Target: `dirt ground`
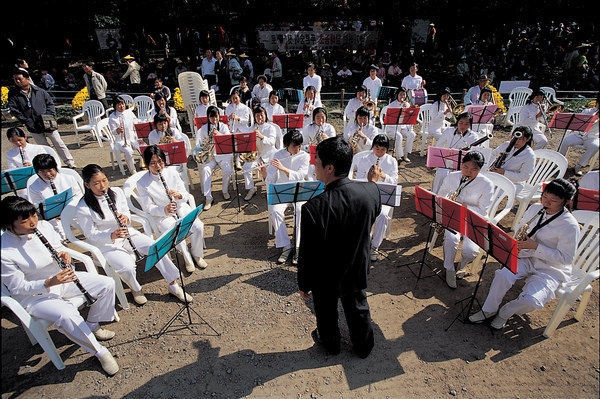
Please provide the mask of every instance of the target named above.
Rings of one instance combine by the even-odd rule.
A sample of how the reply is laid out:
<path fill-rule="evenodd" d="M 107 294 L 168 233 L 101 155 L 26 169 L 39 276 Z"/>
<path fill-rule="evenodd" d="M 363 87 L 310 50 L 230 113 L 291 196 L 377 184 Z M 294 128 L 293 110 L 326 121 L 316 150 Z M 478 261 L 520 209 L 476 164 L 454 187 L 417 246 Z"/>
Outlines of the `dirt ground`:
<path fill-rule="evenodd" d="M 471 296 L 476 288 L 478 267 L 474 275 L 458 282 L 458 290 L 452 290 L 432 272 L 442 268 L 441 240 L 426 260 L 422 278 L 417 278 L 429 228 L 425 217 L 414 211 L 414 185 L 430 188 L 434 174 L 425 167 L 425 158 L 418 155 L 421 140 L 417 136 L 410 164 L 400 166 L 399 183 L 403 185 L 402 204 L 395 209 L 391 234 L 381 245 L 382 256 L 370 269 L 368 294 L 375 328 L 375 347 L 369 358 L 362 360 L 353 353 L 345 323 L 341 317 L 343 341 L 341 355 L 329 356 L 313 342 L 309 333 L 316 327 L 311 302 L 306 303 L 297 295 L 296 270 L 291 264 L 277 265 L 278 251 L 268 230 L 266 196 L 263 183 L 258 181 L 259 192 L 247 205 L 243 200 L 224 201 L 219 191 L 220 172 L 215 173 L 215 204 L 200 216 L 205 225 L 207 269 L 184 274 L 185 285 L 194 298 L 190 315 L 185 311 L 160 338 L 154 337 L 182 307 L 167 291 L 167 286 L 156 269 L 137 275 L 149 300 L 145 306 L 137 307 L 128 293 L 130 309 L 117 308 L 122 321 L 107 326 L 118 334 L 107 345 L 121 366 L 115 377 L 107 377 L 97 360 L 53 329 L 50 333 L 67 367 L 58 372 L 39 346 L 31 346 L 17 318 L 7 309 L 2 307 L 2 398 L 243 398 L 400 398 L 409 397 L 428 398 L 455 397 L 470 398 L 598 398 L 600 392 L 598 280 L 582 321 L 576 322 L 572 310 L 549 340 L 541 336 L 558 302 L 554 300 L 544 308 L 526 315 L 513 317 L 502 331 L 493 331 L 486 325 L 464 324 L 458 317 L 462 307 L 456 302 Z M 70 124 L 59 127 L 75 158 L 78 170 L 89 163 L 98 163 L 106 169 L 112 184 L 120 187 L 126 179 L 110 167 L 109 148 L 101 147 L 86 134 L 82 134 L 82 147 L 78 148 Z M 476 298 L 483 302 L 498 263 L 489 259 Z M 196 203 L 204 202 L 194 161 L 190 160 Z M 496 146 L 508 137 L 508 130 L 498 129 L 491 145 Z M 556 149 L 563 133 L 559 130 L 550 140 L 549 149 Z M 568 178 L 580 152 L 571 150 Z M 514 299 L 522 285 L 518 283 L 506 298 Z M 2 125 L 3 154 L 9 149 Z M 513 212 L 499 224 L 510 227 Z M 315 248 L 314 251 L 340 251 L 344 248 Z M 191 320 L 194 324 L 188 329 L 181 323 Z M 333 120 L 338 129 L 342 120 Z M 3 155 L 2 170 L 7 166 Z M 239 190 L 245 195 L 242 182 Z"/>

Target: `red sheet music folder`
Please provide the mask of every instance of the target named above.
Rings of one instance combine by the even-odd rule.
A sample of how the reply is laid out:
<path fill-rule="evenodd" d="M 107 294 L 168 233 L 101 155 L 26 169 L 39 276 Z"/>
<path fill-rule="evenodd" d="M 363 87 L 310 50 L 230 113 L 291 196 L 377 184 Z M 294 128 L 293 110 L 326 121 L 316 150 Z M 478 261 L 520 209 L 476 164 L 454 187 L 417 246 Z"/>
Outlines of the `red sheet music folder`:
<path fill-rule="evenodd" d="M 304 114 L 280 114 L 278 115 L 273 115 L 273 123 L 277 124 L 280 128 L 285 129 L 301 129 L 303 126 L 303 122 Z"/>
<path fill-rule="evenodd" d="M 491 123 L 494 115 L 498 107 L 495 103 L 490 105 L 481 105 L 477 106 L 473 105 L 469 107 L 469 112 L 472 116 L 473 124 L 482 124 Z"/>
<path fill-rule="evenodd" d="M 416 211 L 433 220 L 434 218 L 435 203 L 435 199 L 436 195 L 430 191 L 424 189 L 417 185 L 415 188 L 415 205 Z"/>
<path fill-rule="evenodd" d="M 201 117 L 196 117 L 195 116 L 194 121 L 196 128 L 196 130 L 198 130 L 204 125 L 209 122 L 208 121 L 208 117 L 204 116 L 199 116 Z M 219 120 L 220 123 L 228 124 L 228 120 L 226 115 L 220 115 Z"/>
<path fill-rule="evenodd" d="M 188 160 L 187 152 L 183 140 L 178 142 L 161 144 L 157 144 L 158 147 L 162 149 L 165 154 L 166 158 L 166 165 L 181 164 L 187 164 Z M 140 145 L 140 153 L 143 154 L 145 149 L 149 146 L 146 145 Z"/>
<path fill-rule="evenodd" d="M 509 269 L 512 273 L 516 274 L 518 270 L 518 250 L 517 241 L 510 235 L 495 225 L 491 224 L 489 226 L 489 236 L 490 242 L 489 255 L 498 260 L 501 264 Z"/>
<path fill-rule="evenodd" d="M 251 152 L 256 150 L 256 132 L 219 135 L 215 135 L 214 137 L 216 152 L 218 154 L 229 154 L 234 152 L 238 153 Z"/>
<path fill-rule="evenodd" d="M 409 108 L 388 108 L 385 115 L 384 120 L 384 125 L 414 125 L 417 123 L 417 119 L 419 111 L 419 107 L 413 107 Z"/>
<path fill-rule="evenodd" d="M 140 123 L 134 124 L 134 127 L 137 135 L 139 139 L 147 139 L 151 131 L 155 129 L 154 123 L 152 122 L 143 122 L 145 123 Z"/>
<path fill-rule="evenodd" d="M 589 114 L 561 113 L 555 113 L 552 118 L 549 124 L 549 128 L 565 129 L 588 132 L 597 118 L 597 115 Z"/>
<path fill-rule="evenodd" d="M 599 212 L 600 210 L 600 191 L 583 188 L 578 188 L 573 200 L 573 210 L 589 210 Z"/>
<path fill-rule="evenodd" d="M 465 208 L 466 219 L 465 230 L 465 235 L 475 243 L 481 248 L 487 252 L 489 249 L 489 223 L 487 219 L 470 209 Z"/>
<path fill-rule="evenodd" d="M 316 149 L 317 146 L 315 145 L 310 145 L 309 148 L 310 162 L 308 162 L 312 165 L 315 165 L 317 152 Z"/>
<path fill-rule="evenodd" d="M 453 201 L 447 198 L 441 197 L 437 197 L 438 202 L 441 207 L 441 216 L 442 214 L 441 224 L 446 228 L 461 234 L 465 234 L 465 207 L 461 204 Z"/>

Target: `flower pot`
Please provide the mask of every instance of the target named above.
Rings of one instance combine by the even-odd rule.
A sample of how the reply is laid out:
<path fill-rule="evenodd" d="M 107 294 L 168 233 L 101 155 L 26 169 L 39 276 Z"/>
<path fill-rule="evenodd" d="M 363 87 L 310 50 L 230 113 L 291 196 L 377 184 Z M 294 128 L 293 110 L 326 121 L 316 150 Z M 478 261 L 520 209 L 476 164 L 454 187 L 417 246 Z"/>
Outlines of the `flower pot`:
<path fill-rule="evenodd" d="M 2 121 L 8 122 L 12 122 L 16 121 L 16 119 L 11 113 L 9 108 L 3 108 L 2 110 L 1 108 Z"/>

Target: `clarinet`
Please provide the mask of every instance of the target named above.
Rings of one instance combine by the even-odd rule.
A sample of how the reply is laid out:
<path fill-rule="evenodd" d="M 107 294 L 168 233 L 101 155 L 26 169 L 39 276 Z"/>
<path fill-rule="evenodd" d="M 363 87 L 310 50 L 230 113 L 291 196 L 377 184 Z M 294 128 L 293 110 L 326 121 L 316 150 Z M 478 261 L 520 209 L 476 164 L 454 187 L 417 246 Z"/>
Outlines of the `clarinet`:
<path fill-rule="evenodd" d="M 73 266 L 64 262 L 64 260 L 59 257 L 58 253 L 51 245 L 39 230 L 36 228 L 34 232 L 50 253 L 53 259 L 57 264 L 62 271 L 68 268 L 73 269 Z M 98 300 L 90 295 L 88 291 L 84 288 L 79 279 L 73 281 L 85 297 L 86 301 L 86 306 L 90 306 Z"/>
<path fill-rule="evenodd" d="M 505 151 L 501 153 L 488 170 L 495 170 L 493 169 L 501 168 L 511 150 L 512 150 L 517 140 L 521 137 L 522 137 L 522 133 L 518 131 L 513 134 L 513 137 L 509 143 Z"/>
<path fill-rule="evenodd" d="M 25 154 L 22 147 L 18 146 L 20 154 L 22 161 L 24 167 L 25 165 L 26 159 Z"/>
<path fill-rule="evenodd" d="M 49 183 L 53 191 L 54 195 L 57 195 L 58 193 L 57 189 L 53 181 L 53 179 L 49 179 Z"/>
<path fill-rule="evenodd" d="M 483 143 L 488 140 L 492 139 L 493 137 L 493 135 L 491 133 L 479 139 L 473 143 L 464 147 L 460 148 L 460 150 L 467 151 L 471 149 L 471 148 L 479 145 Z"/>
<path fill-rule="evenodd" d="M 108 194 L 108 191 L 105 191 L 103 194 L 111 211 L 113 214 L 120 228 L 127 228 L 127 226 L 122 223 L 118 216 L 117 210 L 115 205 L 112 200 Z M 132 239 L 128 233 L 127 239 L 134 252 L 136 258 L 136 262 L 142 261 L 146 256 L 141 255 L 135 246 Z"/>
<path fill-rule="evenodd" d="M 158 175 L 163 185 L 167 196 L 171 204 L 173 204 L 176 202 L 175 201 L 174 197 L 170 194 L 169 189 L 166 182 L 163 177 L 161 172 L 159 169 L 158 174 Z M 176 220 L 177 218 L 178 220 L 178 216 L 176 212 L 172 214 Z"/>

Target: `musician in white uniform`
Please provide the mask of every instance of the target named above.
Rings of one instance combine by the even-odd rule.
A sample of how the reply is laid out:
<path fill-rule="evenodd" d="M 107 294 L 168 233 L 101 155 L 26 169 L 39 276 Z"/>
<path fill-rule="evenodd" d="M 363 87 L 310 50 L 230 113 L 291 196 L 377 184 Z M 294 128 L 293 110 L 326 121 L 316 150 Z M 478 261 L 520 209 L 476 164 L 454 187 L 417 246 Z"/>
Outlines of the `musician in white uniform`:
<path fill-rule="evenodd" d="M 447 86 L 442 92 L 439 100 L 433 102 L 433 109 L 430 111 L 431 119 L 429 123 L 429 132 L 432 137 L 437 141 L 441 137 L 445 122 L 448 118 L 452 116 L 453 109 L 449 104 L 451 93 L 450 89 Z"/>
<path fill-rule="evenodd" d="M 169 124 L 170 127 L 176 129 L 180 132 L 183 132 L 182 128 L 179 122 L 178 117 L 177 111 L 175 108 L 168 105 L 167 100 L 162 92 L 157 92 L 154 96 L 154 108 L 152 109 L 150 117 L 153 118 L 158 113 L 164 114 L 168 116 Z"/>
<path fill-rule="evenodd" d="M 307 148 L 312 145 L 316 145 L 325 139 L 335 137 L 336 133 L 335 129 L 331 124 L 327 123 L 327 111 L 322 107 L 318 107 L 313 110 L 313 123 L 309 125 L 306 129 L 303 129 L 303 142 Z M 314 180 L 315 174 L 314 175 L 315 165 L 310 165 L 307 178 L 309 180 Z"/>
<path fill-rule="evenodd" d="M 381 79 L 377 76 L 378 66 L 372 64 L 369 69 L 369 76 L 363 80 L 363 84 L 367 89 L 367 98 L 371 97 L 371 100 L 377 103 L 377 97 L 379 89 L 383 86 Z"/>
<path fill-rule="evenodd" d="M 285 114 L 285 110 L 278 102 L 279 98 L 277 90 L 272 90 L 269 94 L 269 98 L 268 102 L 265 107 L 267 114 L 268 119 L 271 121 L 273 120 L 273 115 Z"/>
<path fill-rule="evenodd" d="M 302 134 L 297 130 L 294 129 L 287 132 L 283 138 L 284 149 L 277 151 L 273 156 L 267 169 L 267 174 L 266 183 L 271 184 L 278 183 L 299 182 L 304 181 L 307 175 L 310 159 L 310 155 L 301 149 L 303 141 Z M 288 234 L 284 216 L 285 210 L 289 204 L 284 203 L 271 206 L 271 215 L 275 237 L 276 248 L 283 248 L 282 253 L 276 262 L 283 263 L 289 258 L 293 248 Z M 301 208 L 305 201 L 301 201 L 293 204 L 295 217 L 295 249 L 292 263 L 297 265 L 298 252 L 298 248 L 300 240 Z"/>
<path fill-rule="evenodd" d="M 534 204 L 530 206 L 519 223 L 516 234 L 527 223 L 522 239 L 518 241 L 519 256 L 517 273 L 513 274 L 507 267 L 496 270 L 488 295 L 480 311 L 470 316 L 469 320 L 474 323 L 479 323 L 495 315 L 490 325 L 495 329 L 502 329 L 509 318 L 516 314 L 521 315 L 543 307 L 547 303 L 555 298 L 555 292 L 562 283 L 570 280 L 577 245 L 579 241 L 580 229 L 578 222 L 565 207 L 568 201 L 572 199 L 577 189 L 565 179 L 556 178 L 546 185 L 541 197 L 541 204 Z M 526 279 L 522 291 L 517 298 L 500 307 L 504 297 L 517 280 Z"/>
<path fill-rule="evenodd" d="M 195 117 L 206 117 L 207 113 L 209 107 L 214 105 L 210 103 L 210 96 L 208 91 L 206 90 L 201 90 L 199 94 L 199 99 L 200 103 L 195 109 Z M 217 108 L 219 111 L 220 115 L 222 115 L 224 111 L 219 108 Z"/>
<path fill-rule="evenodd" d="M 408 156 L 412 151 L 413 145 L 416 135 L 413 129 L 413 125 L 407 124 L 403 124 L 399 125 L 388 125 L 385 127 L 385 131 L 388 136 L 393 135 L 395 138 L 395 151 L 396 159 L 409 163 L 410 161 Z M 406 90 L 402 87 L 397 90 L 397 99 L 392 102 L 381 111 L 384 118 L 390 108 L 410 108 L 411 104 L 407 101 Z M 403 137 L 406 141 L 405 150 L 402 145 Z"/>
<path fill-rule="evenodd" d="M 368 173 L 372 168 L 378 182 L 393 184 L 398 184 L 398 164 L 396 159 L 387 153 L 390 144 L 387 135 L 379 134 L 373 140 L 372 151 L 359 161 L 356 177 L 357 180 L 367 180 Z M 371 261 L 377 261 L 378 249 L 382 242 L 386 231 L 387 224 L 390 219 L 389 215 L 391 207 L 387 205 L 382 204 L 381 210 L 375 221 L 373 231 L 371 243 L 371 254 L 370 252 Z"/>
<path fill-rule="evenodd" d="M 304 94 L 304 98 L 298 104 L 296 113 L 304 115 L 303 125 L 303 129 L 310 125 L 312 121 L 312 114 L 315 108 L 323 106 L 320 99 L 316 98 L 316 88 L 313 86 L 308 86 L 305 90 Z"/>
<path fill-rule="evenodd" d="M 590 160 L 599 150 L 600 141 L 599 136 L 599 123 L 597 118 L 588 132 L 579 131 L 575 131 L 565 136 L 560 146 L 559 151 L 561 154 L 566 156 L 569 146 L 582 145 L 585 147 L 585 151 L 575 166 L 574 168 L 576 176 L 582 176 L 582 169 L 586 167 L 589 164 Z M 597 97 L 595 107 L 585 109 L 581 113 L 583 114 L 594 115 L 598 116 L 598 111 L 600 96 Z"/>
<path fill-rule="evenodd" d="M 256 191 L 253 176 L 253 171 L 260 165 L 266 165 L 259 169 L 264 179 L 266 176 L 266 167 L 276 150 L 275 146 L 277 138 L 277 134 L 275 126 L 268 121 L 266 110 L 261 106 L 256 106 L 253 111 L 255 123 L 256 141 L 256 159 L 243 163 L 243 171 L 245 187 L 248 191 L 245 200 L 249 201 L 254 195 Z M 246 157 L 246 153 L 241 155 L 242 161 Z"/>
<path fill-rule="evenodd" d="M 520 112 L 520 124 L 531 128 L 533 135 L 533 139 L 534 145 L 532 146 L 534 150 L 538 149 L 542 149 L 546 147 L 548 143 L 548 140 L 544 134 L 545 126 L 542 122 L 547 108 L 541 103 L 545 97 L 544 93 L 540 90 L 537 90 L 532 93 L 525 106 L 523 106 Z"/>
<path fill-rule="evenodd" d="M 0 204 L 1 226 L 5 230 L 1 242 L 1 278 L 12 297 L 22 305 L 31 316 L 48 321 L 70 340 L 98 358 L 105 372 L 112 376 L 119 370 L 119 366 L 107 348 L 100 344 L 99 340 L 109 340 L 116 336 L 114 332 L 101 327 L 100 323 L 110 322 L 114 320 L 115 310 L 115 284 L 112 278 L 102 275 L 76 271 L 70 268 L 60 269 L 42 240 L 34 234 L 35 228 L 39 230 L 51 248 L 58 252 L 58 257 L 66 263 L 71 263 L 71 259 L 61 242 L 60 237 L 47 222 L 38 220 L 35 207 L 25 199 L 17 196 L 6 196 Z M 86 320 L 68 300 L 84 295 L 73 282 L 78 279 L 81 285 L 96 301 L 89 308 Z"/>
<path fill-rule="evenodd" d="M 249 127 L 252 121 L 251 109 L 240 101 L 242 94 L 240 88 L 235 88 L 230 95 L 230 102 L 227 106 L 225 112 L 228 118 L 230 131 L 233 133 L 243 132 L 247 132 L 251 130 Z"/>
<path fill-rule="evenodd" d="M 254 102 L 260 105 L 267 103 L 271 93 L 273 89 L 271 85 L 267 83 L 268 81 L 266 75 L 259 75 L 257 78 L 257 84 L 253 86 L 252 93 L 252 97 Z"/>
<path fill-rule="evenodd" d="M 353 121 L 356 117 L 355 113 L 358 108 L 362 107 L 365 100 L 366 100 L 367 86 L 362 85 L 357 89 L 355 97 L 350 100 L 346 106 L 344 113 L 348 121 Z"/>
<path fill-rule="evenodd" d="M 423 89 L 426 84 L 426 82 L 421 76 L 417 74 L 418 70 L 418 63 L 412 63 L 409 68 L 409 75 L 405 76 L 402 81 L 401 87 L 404 87 L 407 91 L 412 90 Z M 427 97 L 425 96 L 424 101 L 425 105 L 427 102 Z M 413 99 L 414 102 L 414 96 Z"/>
<path fill-rule="evenodd" d="M 114 146 L 119 152 L 124 154 L 127 166 L 131 174 L 135 174 L 136 170 L 133 157 L 134 149 L 139 150 L 138 138 L 134 125 L 138 120 L 132 109 L 128 109 L 124 98 L 120 96 L 113 97 L 113 107 L 115 111 L 109 115 L 109 126 L 114 138 Z"/>
<path fill-rule="evenodd" d="M 530 128 L 525 126 L 518 126 L 513 132 L 511 141 L 506 141 L 492 151 L 492 157 L 494 160 L 489 171 L 503 175 L 515 184 L 517 194 L 522 190 L 524 182 L 528 180 L 534 172 L 536 157 L 534 152 L 531 148 L 531 143 L 533 135 Z M 498 159 L 508 149 L 510 142 L 514 142 L 513 148 L 509 151 L 501 165 L 494 165 Z M 517 131 L 523 135 L 519 138 L 513 137 Z"/>
<path fill-rule="evenodd" d="M 141 208 L 153 217 L 162 233 L 174 225 L 177 219 L 185 216 L 193 210 L 188 203 L 191 196 L 187 191 L 185 184 L 176 171 L 165 167 L 166 159 L 165 153 L 156 144 L 146 148 L 143 155 L 145 164 L 148 165 L 148 171 L 137 181 L 137 192 Z M 200 219 L 196 218 L 191 228 L 191 256 L 185 240 L 178 244 L 176 248 L 183 255 L 187 271 L 191 273 L 195 270 L 194 260 L 200 269 L 207 268 L 207 262 L 203 259 L 204 249 L 204 225 Z"/>
<path fill-rule="evenodd" d="M 161 143 L 171 143 L 184 141 L 183 133 L 176 129 L 170 126 L 168 117 L 165 114 L 159 113 L 154 116 L 155 129 L 151 131 L 148 137 L 148 141 L 149 145 L 153 145 Z"/>
<path fill-rule="evenodd" d="M 373 138 L 377 135 L 378 131 L 377 128 L 369 123 L 370 115 L 369 110 L 363 106 L 356 110 L 354 122 L 347 125 L 344 133 L 344 137 L 352 146 L 354 154 L 371 149 Z"/>
<path fill-rule="evenodd" d="M 198 164 L 199 173 L 201 178 L 203 195 L 205 196 L 205 203 L 204 210 L 210 210 L 213 201 L 212 190 L 212 174 L 217 165 L 222 169 L 222 190 L 224 200 L 231 199 L 228 189 L 233 169 L 233 158 L 232 154 L 217 154 L 214 144 L 214 135 L 221 135 L 230 134 L 229 125 L 219 122 L 219 109 L 215 106 L 210 106 L 207 112 L 208 122 L 197 131 L 195 148 L 206 147 L 202 150 L 207 151 L 205 160 Z"/>
<path fill-rule="evenodd" d="M 471 87 L 467 92 L 464 97 L 463 102 L 466 105 L 478 105 L 482 91 L 486 86 L 489 80 L 487 75 L 480 75 L 477 82 L 477 85 Z"/>
<path fill-rule="evenodd" d="M 24 131 L 17 127 L 7 129 L 6 134 L 7 138 L 13 146 L 6 154 L 7 165 L 7 169 L 12 169 L 21 168 L 27 166 L 32 166 L 32 161 L 35 156 L 39 154 L 49 154 L 57 158 L 56 154 L 52 148 L 48 146 L 28 143 L 26 135 Z M 55 160 L 60 168 L 60 159 Z"/>
<path fill-rule="evenodd" d="M 482 216 L 486 216 L 488 211 L 492 204 L 493 200 L 494 184 L 486 177 L 479 174 L 485 162 L 483 155 L 477 151 L 470 151 L 463 159 L 460 171 L 453 172 L 446 176 L 437 194 L 442 197 L 451 197 L 457 195 L 454 201 L 463 205 Z M 465 236 L 446 229 L 444 236 L 444 267 L 446 271 L 446 281 L 449 287 L 456 288 L 456 272 L 463 270 L 467 264 L 473 261 L 479 253 L 479 248 L 474 242 Z M 461 238 L 463 240 L 460 265 L 456 271 L 454 262 Z"/>
<path fill-rule="evenodd" d="M 303 90 L 305 91 L 310 86 L 314 87 L 316 92 L 315 93 L 315 98 L 321 100 L 320 93 L 323 85 L 322 80 L 320 76 L 316 74 L 315 64 L 310 63 L 307 67 L 307 75 L 303 79 Z"/>
<path fill-rule="evenodd" d="M 436 143 L 436 147 L 458 149 L 467 147 L 478 140 L 479 138 L 477 134 L 471 130 L 472 120 L 470 114 L 466 113 L 458 114 L 456 125 L 444 129 L 440 138 Z M 450 169 L 442 168 L 438 168 L 435 175 L 432 187 L 432 192 L 437 193 L 443 180 L 451 171 Z"/>
<path fill-rule="evenodd" d="M 485 87 L 481 89 L 477 100 L 473 101 L 470 105 L 467 105 L 464 111 L 471 113 L 471 106 L 488 106 L 494 104 L 492 95 L 492 91 L 489 87 Z M 481 138 L 483 135 L 492 134 L 494 126 L 493 123 L 477 123 L 480 117 L 481 116 L 473 117 L 473 124 L 472 128 Z M 485 143 L 489 146 L 489 142 Z"/>
<path fill-rule="evenodd" d="M 72 192 L 72 197 L 69 201 L 78 201 L 84 195 L 77 181 L 73 176 L 63 173 L 59 173 L 56 161 L 53 156 L 46 154 L 39 154 L 33 158 L 33 166 L 37 176 L 29 186 L 28 188 L 30 196 L 29 200 L 35 204 L 42 203 L 45 199 L 53 196 L 71 188 Z M 60 234 L 62 240 L 66 240 L 66 236 L 60 221 L 60 217 L 47 221 L 52 225 L 56 232 Z"/>
<path fill-rule="evenodd" d="M 130 237 L 136 249 L 142 255 L 147 255 L 148 251 L 154 240 L 131 227 L 131 216 L 122 188 L 110 188 L 109 182 L 101 167 L 95 164 L 89 164 L 81 170 L 85 188 L 84 197 L 78 202 L 76 215 L 78 223 L 89 244 L 97 246 L 108 262 L 115 270 L 124 283 L 131 288 L 134 301 L 140 305 L 146 304 L 147 300 L 136 277 L 136 263 L 135 251 L 127 237 Z M 169 257 L 165 256 L 155 265 L 169 285 L 168 290 L 170 294 L 176 296 L 180 301 L 185 302 L 186 296 L 189 303 L 194 299 L 188 294 L 184 295 L 182 288 L 176 283 L 180 273 Z M 104 194 L 106 192 L 116 210 L 120 223 L 116 221 L 115 216 Z"/>

